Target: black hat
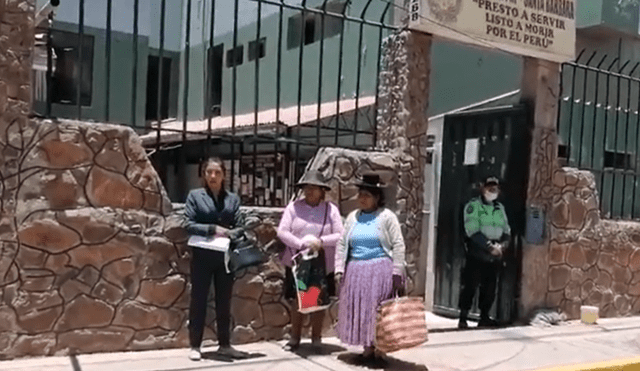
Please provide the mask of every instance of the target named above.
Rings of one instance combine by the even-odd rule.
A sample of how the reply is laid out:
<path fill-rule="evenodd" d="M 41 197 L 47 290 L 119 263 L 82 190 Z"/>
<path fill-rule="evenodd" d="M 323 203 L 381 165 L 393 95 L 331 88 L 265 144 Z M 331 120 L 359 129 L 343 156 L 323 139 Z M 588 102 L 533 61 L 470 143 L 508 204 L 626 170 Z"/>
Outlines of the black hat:
<path fill-rule="evenodd" d="M 488 176 L 483 183 L 484 186 L 497 185 L 501 184 L 500 183 L 498 178 L 494 176 Z"/>
<path fill-rule="evenodd" d="M 314 170 L 307 170 L 300 179 L 296 186 L 313 185 L 321 187 L 326 190 L 330 190 L 331 188 L 324 176 L 320 171 Z"/>
<path fill-rule="evenodd" d="M 362 177 L 362 181 L 358 182 L 357 185 L 358 187 L 371 188 L 383 188 L 386 186 L 385 185 L 381 180 L 379 175 L 374 173 L 371 173 L 367 174 L 363 174 Z"/>

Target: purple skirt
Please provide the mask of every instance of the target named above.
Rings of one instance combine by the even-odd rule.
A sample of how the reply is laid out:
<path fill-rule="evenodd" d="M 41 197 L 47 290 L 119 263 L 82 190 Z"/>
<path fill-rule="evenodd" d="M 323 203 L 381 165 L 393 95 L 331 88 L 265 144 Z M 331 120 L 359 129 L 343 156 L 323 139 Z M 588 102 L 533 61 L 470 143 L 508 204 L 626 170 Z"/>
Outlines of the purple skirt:
<path fill-rule="evenodd" d="M 339 308 L 337 328 L 338 337 L 344 344 L 353 345 L 372 346 L 375 339 L 375 332 L 377 309 L 381 302 L 388 299 L 392 296 L 393 286 L 392 280 L 393 266 L 391 259 L 385 257 L 362 261 L 349 261 L 346 267 L 343 282 L 340 289 L 339 300 Z"/>

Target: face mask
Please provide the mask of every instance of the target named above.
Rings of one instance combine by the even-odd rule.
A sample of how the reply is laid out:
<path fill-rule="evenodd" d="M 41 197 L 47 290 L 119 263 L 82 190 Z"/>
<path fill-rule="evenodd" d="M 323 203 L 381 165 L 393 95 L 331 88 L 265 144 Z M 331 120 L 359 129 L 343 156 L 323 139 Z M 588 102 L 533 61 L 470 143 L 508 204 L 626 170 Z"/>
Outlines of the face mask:
<path fill-rule="evenodd" d="M 498 193 L 489 192 L 485 192 L 484 196 L 486 200 L 490 202 L 495 201 L 498 197 Z"/>

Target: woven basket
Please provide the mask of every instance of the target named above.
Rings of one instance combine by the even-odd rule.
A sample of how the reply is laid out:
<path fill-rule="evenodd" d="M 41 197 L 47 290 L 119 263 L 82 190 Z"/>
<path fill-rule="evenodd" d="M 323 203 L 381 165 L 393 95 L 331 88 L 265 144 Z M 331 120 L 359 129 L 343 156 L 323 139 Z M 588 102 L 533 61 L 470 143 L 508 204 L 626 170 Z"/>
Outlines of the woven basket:
<path fill-rule="evenodd" d="M 375 342 L 376 348 L 383 352 L 387 353 L 420 345 L 428 340 L 428 332 L 425 315 L 425 308 L 422 298 L 414 297 L 402 297 L 385 301 L 378 308 L 376 327 L 376 337 Z"/>

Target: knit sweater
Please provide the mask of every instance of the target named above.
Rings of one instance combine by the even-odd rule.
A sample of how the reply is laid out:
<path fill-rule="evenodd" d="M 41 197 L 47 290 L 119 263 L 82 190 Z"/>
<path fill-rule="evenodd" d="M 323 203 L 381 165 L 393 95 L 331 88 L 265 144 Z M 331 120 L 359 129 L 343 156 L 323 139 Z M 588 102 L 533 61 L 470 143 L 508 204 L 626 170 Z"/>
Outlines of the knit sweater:
<path fill-rule="evenodd" d="M 278 238 L 287 246 L 280 258 L 284 266 L 291 267 L 292 263 L 292 257 L 305 247 L 302 239 L 307 235 L 318 237 L 321 232 L 320 238 L 325 254 L 326 269 L 327 273 L 333 272 L 335 259 L 335 247 L 337 242 L 341 237 L 343 233 L 343 226 L 341 217 L 338 208 L 335 204 L 325 201 L 314 207 L 308 204 L 303 198 L 288 204 L 283 213 L 277 232 Z M 327 213 L 326 222 L 323 229 L 323 224 L 325 216 L 325 210 Z"/>
<path fill-rule="evenodd" d="M 405 258 L 405 245 L 399 221 L 396 215 L 390 210 L 385 208 L 381 208 L 376 211 L 376 224 L 379 234 L 379 238 L 386 255 L 393 261 L 394 267 L 393 274 L 404 274 Z M 355 210 L 348 215 L 345 224 L 345 229 L 346 233 L 340 239 L 337 244 L 336 250 L 335 273 L 344 273 L 347 262 L 350 237 L 357 222 L 357 218 L 361 211 Z"/>

